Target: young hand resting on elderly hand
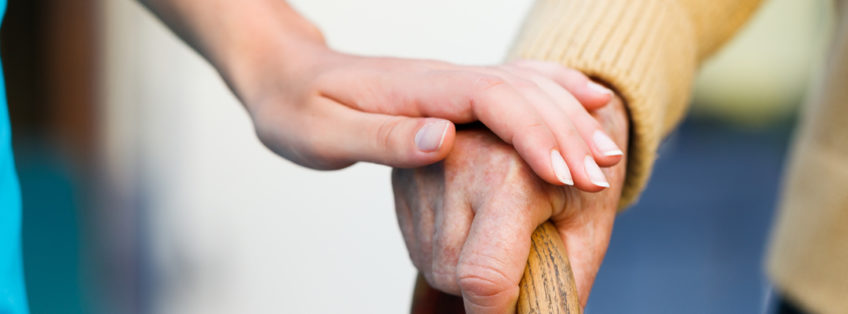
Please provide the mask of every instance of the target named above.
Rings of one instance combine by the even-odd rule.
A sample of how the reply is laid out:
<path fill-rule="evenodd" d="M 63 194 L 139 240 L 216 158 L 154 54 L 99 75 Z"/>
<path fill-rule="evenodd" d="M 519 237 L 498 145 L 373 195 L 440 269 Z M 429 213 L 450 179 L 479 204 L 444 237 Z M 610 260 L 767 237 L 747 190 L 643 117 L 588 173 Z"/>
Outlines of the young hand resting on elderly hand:
<path fill-rule="evenodd" d="M 495 66 L 463 66 L 436 61 L 351 56 L 327 48 L 319 31 L 281 1 L 259 0 L 237 5 L 230 1 L 146 0 L 145 4 L 179 35 L 212 63 L 249 111 L 260 140 L 274 152 L 300 165 L 318 169 L 339 169 L 362 160 L 397 167 L 413 167 L 427 165 L 443 159 L 454 144 L 456 123 L 482 122 L 503 141 L 513 145 L 520 156 L 540 178 L 549 183 L 572 185 L 586 191 L 598 191 L 610 186 L 600 168 L 614 165 L 622 159 L 622 152 L 587 111 L 603 107 L 611 98 L 611 91 L 592 82 L 581 73 L 556 64 L 536 61 L 521 61 Z"/>

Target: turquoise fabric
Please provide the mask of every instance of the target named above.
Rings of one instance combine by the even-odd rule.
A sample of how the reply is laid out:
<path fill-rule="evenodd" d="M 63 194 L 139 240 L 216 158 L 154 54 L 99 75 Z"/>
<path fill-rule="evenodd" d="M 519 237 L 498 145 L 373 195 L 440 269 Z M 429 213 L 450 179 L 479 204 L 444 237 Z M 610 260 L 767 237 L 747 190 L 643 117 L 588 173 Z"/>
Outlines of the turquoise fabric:
<path fill-rule="evenodd" d="M 5 81 L 2 75 L 2 66 L 0 66 L 0 314 L 19 314 L 28 313 L 28 309 L 23 279 L 21 253 L 21 205 L 20 192 L 13 158 L 11 140 L 11 132 L 7 107 L 5 87 Z M 7 5 L 7 0 L 0 0 L 0 22 L 5 13 Z"/>

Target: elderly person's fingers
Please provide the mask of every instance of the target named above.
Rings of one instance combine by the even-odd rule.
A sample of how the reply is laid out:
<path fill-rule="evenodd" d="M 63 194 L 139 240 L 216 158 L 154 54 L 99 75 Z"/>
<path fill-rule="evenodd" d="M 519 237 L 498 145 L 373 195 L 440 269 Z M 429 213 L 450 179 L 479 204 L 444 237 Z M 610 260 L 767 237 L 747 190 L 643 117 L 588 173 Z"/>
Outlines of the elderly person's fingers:
<path fill-rule="evenodd" d="M 530 247 L 530 237 L 535 228 L 550 217 L 553 206 L 548 198 L 537 192 L 542 190 L 532 187 L 527 190 L 517 189 L 505 184 L 500 189 L 492 190 L 490 197 L 480 204 L 461 252 L 456 270 L 457 278 L 466 309 L 470 313 L 508 313 L 514 311 L 519 289 L 518 285 L 523 273 Z"/>
<path fill-rule="evenodd" d="M 433 234 L 436 230 L 435 217 L 441 212 L 445 193 L 443 163 L 437 163 L 429 166 L 413 169 L 403 169 L 395 168 L 392 172 L 392 184 L 394 196 L 396 213 L 400 229 L 411 260 L 416 268 L 423 273 L 431 273 L 433 238 Z"/>
<path fill-rule="evenodd" d="M 443 209 L 436 213 L 435 222 L 437 227 L 433 236 L 432 256 L 430 273 L 425 273 L 425 277 L 433 287 L 444 292 L 457 295 L 461 293 L 456 274 L 459 258 L 470 229 L 474 215 L 469 203 L 464 198 L 466 194 L 447 192 Z"/>

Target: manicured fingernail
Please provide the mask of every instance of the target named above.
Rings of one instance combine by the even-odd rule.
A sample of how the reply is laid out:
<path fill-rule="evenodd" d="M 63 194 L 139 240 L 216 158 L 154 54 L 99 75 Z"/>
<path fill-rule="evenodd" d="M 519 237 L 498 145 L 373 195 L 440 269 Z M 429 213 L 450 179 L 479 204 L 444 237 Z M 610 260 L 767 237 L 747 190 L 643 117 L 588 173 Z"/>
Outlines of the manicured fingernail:
<path fill-rule="evenodd" d="M 449 126 L 449 122 L 442 120 L 429 120 L 417 133 L 414 140 L 419 150 L 426 152 L 438 151 L 442 145 Z"/>
<path fill-rule="evenodd" d="M 598 186 L 608 188 L 610 186 L 600 168 L 591 156 L 587 155 L 584 160 L 584 166 L 587 173 L 592 183 Z"/>
<path fill-rule="evenodd" d="M 612 91 L 608 88 L 604 86 L 594 82 L 590 80 L 587 84 L 589 89 L 590 89 L 598 93 L 611 95 Z"/>
<path fill-rule="evenodd" d="M 560 153 L 556 150 L 551 150 L 551 157 L 553 169 L 558 180 L 564 184 L 569 185 L 573 185 L 573 181 L 568 167 Z"/>
<path fill-rule="evenodd" d="M 620 149 L 604 132 L 600 130 L 596 130 L 593 135 L 593 141 L 596 146 L 596 148 L 604 154 L 604 156 L 620 156 L 624 154 Z"/>

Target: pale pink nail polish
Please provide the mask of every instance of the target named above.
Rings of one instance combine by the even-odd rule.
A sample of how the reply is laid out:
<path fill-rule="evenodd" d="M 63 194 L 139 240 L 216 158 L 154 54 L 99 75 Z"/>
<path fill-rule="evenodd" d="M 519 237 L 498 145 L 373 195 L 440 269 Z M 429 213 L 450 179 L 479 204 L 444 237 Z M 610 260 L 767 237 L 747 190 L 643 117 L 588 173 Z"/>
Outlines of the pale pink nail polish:
<path fill-rule="evenodd" d="M 594 185 L 606 188 L 609 188 L 610 186 L 603 173 L 600 168 L 591 156 L 587 155 L 584 160 L 584 166 L 586 171 L 591 181 Z"/>
<path fill-rule="evenodd" d="M 568 167 L 559 151 L 553 149 L 551 153 L 552 166 L 555 174 L 558 180 L 564 184 L 568 185 L 572 185 L 574 184 Z"/>
<path fill-rule="evenodd" d="M 588 88 L 598 93 L 610 95 L 612 94 L 612 91 L 608 88 L 604 86 L 594 82 L 590 80 L 587 84 Z"/>
<path fill-rule="evenodd" d="M 599 130 L 596 130 L 593 135 L 593 141 L 597 149 L 601 151 L 605 156 L 619 156 L 624 154 L 617 145 L 603 132 Z"/>
<path fill-rule="evenodd" d="M 418 149 L 424 152 L 431 152 L 438 151 L 441 147 L 448 129 L 449 123 L 448 121 L 434 119 L 427 122 L 419 130 L 416 134 L 414 140 Z"/>

